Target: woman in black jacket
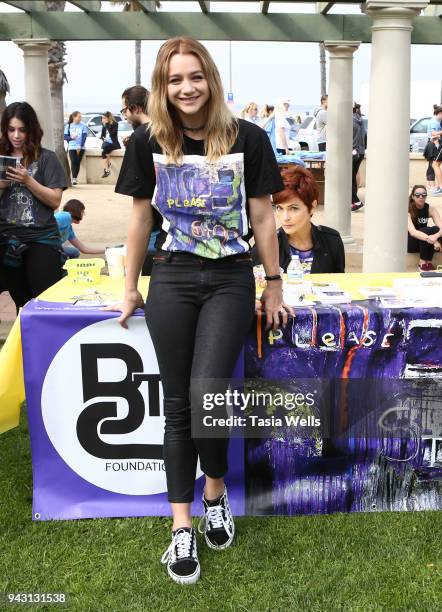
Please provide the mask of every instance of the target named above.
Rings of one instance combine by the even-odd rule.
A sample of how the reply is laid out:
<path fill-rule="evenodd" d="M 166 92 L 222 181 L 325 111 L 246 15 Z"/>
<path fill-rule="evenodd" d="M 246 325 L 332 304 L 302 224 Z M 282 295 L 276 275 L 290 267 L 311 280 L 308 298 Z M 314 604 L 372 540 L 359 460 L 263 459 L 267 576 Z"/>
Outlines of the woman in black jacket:
<path fill-rule="evenodd" d="M 111 112 L 108 111 L 102 115 L 102 124 L 101 139 L 104 141 L 102 145 L 103 173 L 101 178 L 105 178 L 109 176 L 111 172 L 110 167 L 111 167 L 110 154 L 112 151 L 121 148 L 118 138 L 118 124 Z"/>
<path fill-rule="evenodd" d="M 316 226 L 311 222 L 311 218 L 317 206 L 318 188 L 311 172 L 298 165 L 280 172 L 286 189 L 273 195 L 273 204 L 276 214 L 277 221 L 281 226 L 278 232 L 279 254 L 279 265 L 286 272 L 292 256 L 297 255 L 300 260 L 304 273 L 343 273 L 345 269 L 345 255 L 344 246 L 339 233 L 334 229 L 324 226 Z M 260 263 L 255 248 L 253 252 L 254 264 Z"/>

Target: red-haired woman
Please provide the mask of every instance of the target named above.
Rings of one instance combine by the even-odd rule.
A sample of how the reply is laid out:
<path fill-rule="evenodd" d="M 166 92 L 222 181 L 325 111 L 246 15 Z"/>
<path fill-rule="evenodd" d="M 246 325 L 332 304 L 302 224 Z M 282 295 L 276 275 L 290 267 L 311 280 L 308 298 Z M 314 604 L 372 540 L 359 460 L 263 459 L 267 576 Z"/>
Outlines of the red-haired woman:
<path fill-rule="evenodd" d="M 15 102 L 8 106 L 1 117 L 0 154 L 16 158 L 21 161 L 17 166 L 8 168 L 6 172 L 7 180 L 0 180 L 0 286 L 8 290 L 16 305 L 17 309 L 42 292 L 61 278 L 62 253 L 60 236 L 54 214 L 60 203 L 63 189 L 67 186 L 66 179 L 63 169 L 54 152 L 41 147 L 43 133 L 34 109 L 27 102 Z"/>
<path fill-rule="evenodd" d="M 305 273 L 343 273 L 345 269 L 345 257 L 344 246 L 339 233 L 334 229 L 324 226 L 316 226 L 311 222 L 311 218 L 317 206 L 318 194 L 318 188 L 312 173 L 299 165 L 281 172 L 285 189 L 273 195 L 273 204 L 277 220 L 281 227 L 278 231 L 279 255 L 280 267 L 286 272 L 292 256 L 297 254 Z M 255 253 L 254 262 L 259 263 Z"/>

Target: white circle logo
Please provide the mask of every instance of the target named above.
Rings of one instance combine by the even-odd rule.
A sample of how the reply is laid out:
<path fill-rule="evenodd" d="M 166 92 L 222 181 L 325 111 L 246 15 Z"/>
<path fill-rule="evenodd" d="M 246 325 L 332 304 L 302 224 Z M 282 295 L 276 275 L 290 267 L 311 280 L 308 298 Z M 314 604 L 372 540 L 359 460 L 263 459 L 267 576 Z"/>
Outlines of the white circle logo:
<path fill-rule="evenodd" d="M 87 481 L 105 490 L 128 495 L 145 495 L 162 493 L 167 491 L 162 449 L 164 430 L 163 401 L 162 390 L 154 348 L 143 317 L 132 317 L 128 322 L 128 330 L 122 329 L 114 319 L 107 319 L 87 326 L 70 338 L 59 350 L 46 373 L 42 391 L 42 416 L 47 433 L 55 449 L 72 470 Z M 199 468 L 197 477 L 202 476 Z"/>

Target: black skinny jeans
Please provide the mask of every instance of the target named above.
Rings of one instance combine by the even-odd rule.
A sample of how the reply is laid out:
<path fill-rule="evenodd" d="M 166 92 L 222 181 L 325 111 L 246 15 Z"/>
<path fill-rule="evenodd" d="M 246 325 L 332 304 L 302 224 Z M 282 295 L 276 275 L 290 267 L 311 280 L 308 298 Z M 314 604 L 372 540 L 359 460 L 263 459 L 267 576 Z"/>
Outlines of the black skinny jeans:
<path fill-rule="evenodd" d="M 29 243 L 28 248 L 23 254 L 23 262 L 21 267 L 15 268 L 4 265 L 3 261 L 6 248 L 0 246 L 0 285 L 2 289 L 8 291 L 16 305 L 17 310 L 31 299 L 37 296 L 61 279 L 62 273 L 60 253 L 53 248 L 45 244 L 35 243 Z"/>
<path fill-rule="evenodd" d="M 255 306 L 255 286 L 251 257 L 236 256 L 215 260 L 210 260 L 191 255 L 166 253 L 155 257 L 145 310 L 147 325 L 156 351 L 163 388 L 165 421 L 164 454 L 169 502 L 193 502 L 198 456 L 202 472 L 213 478 L 223 477 L 227 471 L 228 440 L 219 438 L 204 439 L 191 436 L 191 419 L 202 415 L 202 400 L 200 392 L 209 392 L 214 379 L 229 379 L 254 318 Z M 198 393 L 191 393 L 191 389 L 198 388 Z"/>
<path fill-rule="evenodd" d="M 76 149 L 75 150 L 69 149 L 69 156 L 71 164 L 71 168 L 72 178 L 77 178 L 79 173 L 81 162 L 85 152 L 82 148 L 78 153 Z"/>
<path fill-rule="evenodd" d="M 434 253 L 434 245 L 418 239 L 408 234 L 408 240 L 407 253 L 413 253 L 420 252 L 420 259 L 427 261 L 431 261 L 433 257 Z M 439 227 L 435 226 L 429 227 L 424 227 L 417 230 L 429 235 L 433 235 L 439 231 Z"/>

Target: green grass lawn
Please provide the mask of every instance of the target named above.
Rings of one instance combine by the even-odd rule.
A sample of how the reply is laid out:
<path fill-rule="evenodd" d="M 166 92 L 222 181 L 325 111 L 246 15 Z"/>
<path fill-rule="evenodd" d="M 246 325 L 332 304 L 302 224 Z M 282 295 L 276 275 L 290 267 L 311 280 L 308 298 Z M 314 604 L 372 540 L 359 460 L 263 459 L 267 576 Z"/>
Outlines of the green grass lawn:
<path fill-rule="evenodd" d="M 192 610 L 277 611 L 282 610 L 313 611 L 434 611 L 442 609 L 442 513 L 378 513 L 305 517 L 237 518 L 237 540 L 229 550 L 217 552 L 209 550 L 200 539 L 199 554 L 203 576 L 197 585 L 179 586 L 171 582 L 159 560 L 169 542 L 170 519 L 161 518 L 121 519 L 32 523 L 31 518 L 32 481 L 29 443 L 25 416 L 20 427 L 0 436 L 0 592 L 67 592 L 70 604 L 63 609 L 86 611 L 139 611 Z M 26 609 L 61 609 L 57 606 L 33 606 Z M 21 605 L 5 608 L 0 605 L 0 610 L 21 609 Z"/>

